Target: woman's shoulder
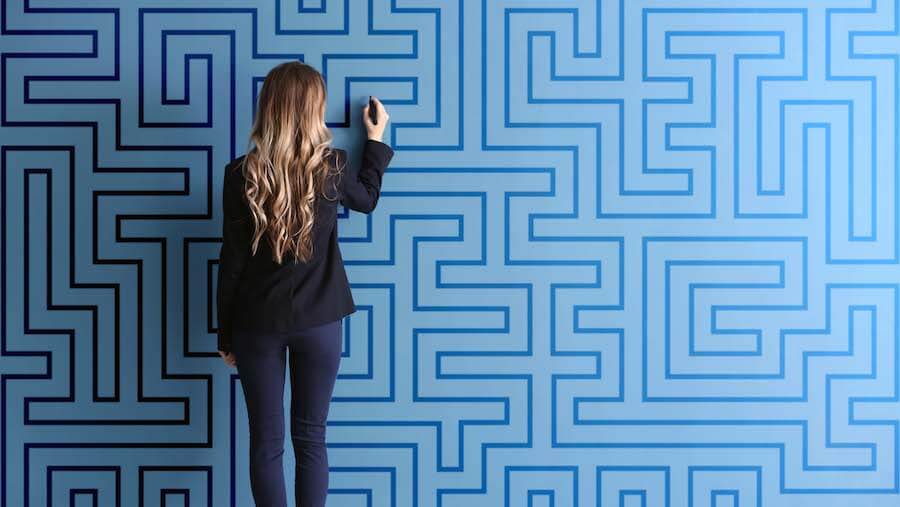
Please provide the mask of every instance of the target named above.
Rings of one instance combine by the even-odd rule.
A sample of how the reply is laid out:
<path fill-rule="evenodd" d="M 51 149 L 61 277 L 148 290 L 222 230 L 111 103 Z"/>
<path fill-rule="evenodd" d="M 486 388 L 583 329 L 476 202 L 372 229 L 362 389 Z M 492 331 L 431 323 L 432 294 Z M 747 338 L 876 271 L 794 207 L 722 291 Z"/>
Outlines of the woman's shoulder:
<path fill-rule="evenodd" d="M 347 152 L 343 149 L 337 147 L 331 146 L 330 151 L 327 156 L 326 159 L 330 160 L 332 167 L 336 168 L 342 175 L 344 169 L 348 164 L 348 156 Z"/>
<path fill-rule="evenodd" d="M 340 148 L 331 145 L 330 149 L 329 156 L 339 158 L 343 160 L 347 160 L 347 152 Z"/>
<path fill-rule="evenodd" d="M 236 168 L 240 166 L 240 165 L 246 157 L 246 154 L 243 154 L 233 159 L 226 164 L 226 169 L 232 171 Z"/>
<path fill-rule="evenodd" d="M 243 178 L 243 172 L 241 167 L 242 163 L 246 156 L 247 155 L 242 155 L 226 163 L 224 171 L 224 178 L 226 182 L 232 181 L 236 181 Z"/>

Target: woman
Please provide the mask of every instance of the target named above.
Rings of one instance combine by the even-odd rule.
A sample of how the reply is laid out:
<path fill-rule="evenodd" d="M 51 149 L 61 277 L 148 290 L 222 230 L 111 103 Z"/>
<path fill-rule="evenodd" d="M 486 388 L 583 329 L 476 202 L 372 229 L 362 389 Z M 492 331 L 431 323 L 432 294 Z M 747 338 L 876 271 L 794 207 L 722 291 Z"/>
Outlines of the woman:
<path fill-rule="evenodd" d="M 217 290 L 218 350 L 225 363 L 238 369 L 248 413 L 250 484 L 257 506 L 287 506 L 283 472 L 284 430 L 283 399 L 286 358 L 290 368 L 291 391 L 290 430 L 296 459 L 295 502 L 299 507 L 324 507 L 328 485 L 328 463 L 325 442 L 326 419 L 340 360 L 342 319 L 356 310 L 338 246 L 336 224 L 337 204 L 368 214 L 377 205 L 383 174 L 394 152 L 381 138 L 389 117 L 378 99 L 370 100 L 377 111 L 375 123 L 370 116 L 369 103 L 361 109 L 367 134 L 360 167 L 355 174 L 347 165 L 347 152 L 330 146 L 333 137 L 325 123 L 326 87 L 320 72 L 308 65 L 295 61 L 276 66 L 267 75 L 260 94 L 250 140 L 256 147 L 226 165 L 223 188 L 223 241 L 220 253 Z"/>

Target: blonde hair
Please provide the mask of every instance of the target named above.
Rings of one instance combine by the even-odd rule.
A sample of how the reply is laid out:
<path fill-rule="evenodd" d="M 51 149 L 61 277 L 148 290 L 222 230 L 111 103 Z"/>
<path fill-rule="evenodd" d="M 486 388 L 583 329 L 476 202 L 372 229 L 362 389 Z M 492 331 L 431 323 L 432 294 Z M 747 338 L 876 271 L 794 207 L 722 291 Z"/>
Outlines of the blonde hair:
<path fill-rule="evenodd" d="M 278 65 L 270 70 L 265 79 L 258 100 L 256 114 L 248 142 L 255 145 L 244 158 L 242 168 L 245 184 L 244 192 L 254 223 L 251 251 L 255 255 L 259 242 L 264 236 L 271 248 L 274 261 L 280 264 L 288 254 L 304 263 L 313 257 L 313 228 L 315 224 L 316 195 L 323 193 L 330 168 L 337 166 L 328 162 L 329 157 L 335 154 L 331 144 L 333 136 L 324 121 L 327 94 L 323 76 L 314 68 L 297 60 Z M 336 168 L 335 174 L 339 174 L 342 168 Z"/>

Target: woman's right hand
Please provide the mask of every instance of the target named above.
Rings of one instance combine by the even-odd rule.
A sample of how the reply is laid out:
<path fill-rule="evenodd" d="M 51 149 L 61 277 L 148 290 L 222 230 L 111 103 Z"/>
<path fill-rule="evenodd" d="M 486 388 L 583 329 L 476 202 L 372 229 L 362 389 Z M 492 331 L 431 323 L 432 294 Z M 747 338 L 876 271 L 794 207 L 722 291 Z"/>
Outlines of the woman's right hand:
<path fill-rule="evenodd" d="M 382 142 L 384 129 L 385 129 L 389 116 L 380 101 L 377 97 L 372 96 L 372 100 L 376 107 L 377 124 L 372 123 L 369 113 L 369 101 L 362 109 L 363 121 L 366 129 L 368 139 L 370 139 Z"/>

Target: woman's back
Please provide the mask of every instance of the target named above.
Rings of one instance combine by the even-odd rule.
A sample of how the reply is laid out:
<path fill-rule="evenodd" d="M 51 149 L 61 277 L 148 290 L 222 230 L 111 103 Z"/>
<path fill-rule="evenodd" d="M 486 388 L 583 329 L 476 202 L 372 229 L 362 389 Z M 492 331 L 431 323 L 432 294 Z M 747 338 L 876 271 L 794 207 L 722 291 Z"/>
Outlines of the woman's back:
<path fill-rule="evenodd" d="M 231 235 L 228 239 L 228 250 L 220 261 L 220 278 L 218 308 L 222 313 L 232 309 L 231 330 L 251 330 L 255 332 L 283 332 L 316 325 L 345 317 L 356 310 L 340 251 L 337 236 L 337 203 L 359 212 L 370 213 L 377 205 L 383 175 L 393 155 L 393 151 L 387 144 L 367 138 L 363 151 L 362 162 L 356 172 L 348 163 L 346 150 L 332 149 L 327 163 L 345 167 L 337 177 L 336 185 L 326 181 L 325 190 L 338 189 L 337 199 L 332 193 L 327 199 L 317 195 L 315 207 L 315 221 L 312 234 L 313 256 L 308 262 L 297 261 L 288 254 L 281 263 L 274 261 L 271 248 L 267 241 L 261 239 L 255 255 L 250 253 L 253 224 L 249 206 L 243 194 L 244 179 L 240 166 L 245 156 L 234 159 L 226 166 L 223 187 L 223 201 Z M 226 343 L 229 336 L 220 336 Z M 235 285 L 229 292 L 229 284 Z"/>

